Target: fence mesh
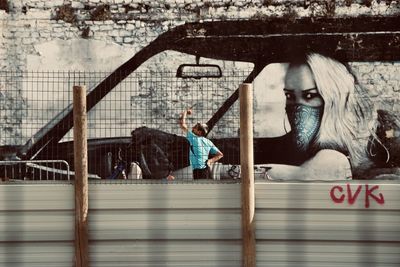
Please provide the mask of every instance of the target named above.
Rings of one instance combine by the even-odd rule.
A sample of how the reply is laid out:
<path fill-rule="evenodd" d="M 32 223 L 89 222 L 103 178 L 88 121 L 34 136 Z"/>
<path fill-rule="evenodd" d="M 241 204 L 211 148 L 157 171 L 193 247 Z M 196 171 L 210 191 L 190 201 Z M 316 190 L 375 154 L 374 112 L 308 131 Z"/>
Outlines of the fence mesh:
<path fill-rule="evenodd" d="M 194 113 L 186 118 L 189 129 L 198 122 L 206 123 L 234 92 L 250 73 L 250 71 L 233 71 L 219 78 L 185 79 L 179 78 L 172 72 L 157 73 L 149 71 L 137 72 L 129 75 L 103 97 L 104 91 L 91 91 L 110 74 L 103 72 L 0 72 L 0 144 L 2 148 L 2 159 L 13 159 L 16 155 L 27 160 L 67 160 L 73 171 L 73 134 L 71 121 L 64 118 L 72 111 L 72 89 L 74 85 L 86 85 L 88 96 L 92 94 L 90 101 L 95 105 L 88 111 L 89 172 L 103 179 L 114 179 L 137 178 L 141 175 L 136 173 L 142 171 L 141 178 L 161 178 L 154 174 L 155 166 L 146 166 L 152 170 L 150 174 L 143 170 L 143 160 L 151 165 L 150 159 L 160 157 L 161 162 L 164 157 L 168 159 L 172 173 L 177 179 L 192 180 L 192 172 L 188 166 L 188 148 L 183 133 L 178 124 L 179 113 L 192 106 Z M 211 139 L 230 137 L 238 137 L 239 123 L 238 103 L 234 103 L 216 124 L 208 136 Z M 163 150 L 158 154 L 151 147 L 152 140 L 158 140 L 157 146 Z M 230 172 L 234 178 L 236 166 L 225 166 L 225 172 Z M 215 165 L 214 176 L 220 178 L 221 165 Z M 35 148 L 40 139 L 43 143 Z M 142 168 L 137 170 L 135 162 Z M 136 137 L 132 140 L 132 133 Z"/>

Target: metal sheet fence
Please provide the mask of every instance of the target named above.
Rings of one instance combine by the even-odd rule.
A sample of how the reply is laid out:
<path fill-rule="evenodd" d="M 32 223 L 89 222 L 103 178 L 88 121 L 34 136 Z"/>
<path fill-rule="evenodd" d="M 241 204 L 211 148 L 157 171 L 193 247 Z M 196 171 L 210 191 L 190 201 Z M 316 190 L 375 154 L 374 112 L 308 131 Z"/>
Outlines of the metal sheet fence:
<path fill-rule="evenodd" d="M 108 182 L 103 184 L 89 184 L 89 245 L 90 266 L 242 266 L 240 198 L 240 183 L 222 184 L 216 183 L 196 184 L 117 184 Z M 347 266 L 352 267 L 377 266 L 400 266 L 399 246 L 400 242 L 399 182 L 388 182 L 379 184 L 354 182 L 346 183 L 274 183 L 260 182 L 255 184 L 256 202 L 255 228 L 256 232 L 257 266 Z M 74 256 L 74 188 L 70 183 L 54 183 L 52 184 L 8 184 L 0 187 L 0 216 L 0 266 L 72 266 Z M 358 188 L 362 188 L 357 198 L 341 191 L 346 198 L 342 203 L 335 203 L 329 194 L 332 188 L 349 186 L 355 192 Z M 372 195 L 382 194 L 386 203 L 377 203 L 368 192 L 368 185 L 377 187 Z M 368 196 L 370 201 L 369 208 L 364 207 Z"/>

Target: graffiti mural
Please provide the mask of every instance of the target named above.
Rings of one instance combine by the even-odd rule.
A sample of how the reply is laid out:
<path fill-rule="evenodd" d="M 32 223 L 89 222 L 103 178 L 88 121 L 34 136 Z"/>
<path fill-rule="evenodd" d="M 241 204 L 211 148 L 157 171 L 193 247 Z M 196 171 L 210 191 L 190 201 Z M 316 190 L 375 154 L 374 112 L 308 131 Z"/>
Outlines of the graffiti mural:
<path fill-rule="evenodd" d="M 267 101 L 257 100 L 261 103 L 256 110 L 256 133 L 260 136 L 276 136 L 272 138 L 260 138 L 255 148 L 256 158 L 260 164 L 266 162 L 271 169 L 267 172 L 273 178 L 308 180 L 329 180 L 366 179 L 381 177 L 397 177 L 400 163 L 398 157 L 400 136 L 399 119 L 396 112 L 398 105 L 386 99 L 373 96 L 358 79 L 357 75 L 348 63 L 343 63 L 334 58 L 315 53 L 297 54 L 295 59 L 283 67 L 271 67 L 264 73 L 260 73 L 266 78 L 255 78 L 255 86 L 256 99 L 271 98 Z M 262 87 L 268 85 L 268 79 L 273 79 L 281 76 L 281 80 L 272 85 L 273 89 L 265 91 Z"/>
<path fill-rule="evenodd" d="M 129 165 L 138 164 L 143 171 L 143 177 L 151 179 L 165 177 L 155 174 L 165 167 L 168 173 L 176 176 L 190 166 L 189 145 L 178 125 L 179 113 L 193 106 L 194 115 L 188 116 L 190 128 L 198 122 L 207 126 L 207 137 L 224 155 L 218 162 L 220 169 L 233 179 L 237 178 L 237 167 L 240 163 L 240 137 L 238 104 L 239 86 L 243 83 L 252 83 L 254 87 L 255 111 L 254 162 L 258 170 L 263 170 L 262 178 L 276 180 L 310 180 L 399 179 L 400 145 L 398 87 L 400 46 L 398 40 L 399 17 L 384 18 L 353 18 L 343 21 L 339 18 L 325 18 L 321 20 L 299 19 L 290 22 L 278 19 L 271 21 L 237 21 L 189 23 L 177 27 L 162 34 L 124 63 L 89 88 L 87 103 L 91 128 L 97 130 L 89 141 L 89 171 L 101 178 L 129 177 Z M 11 158 L 49 160 L 65 160 L 73 166 L 73 152 L 71 138 L 65 140 L 73 125 L 71 106 L 67 106 L 20 146 L 6 150 L 12 152 Z M 166 62 L 177 62 L 175 58 L 192 60 L 181 65 L 171 79 L 156 72 L 166 73 L 166 66 L 148 70 L 143 77 L 131 78 L 136 71 L 157 54 L 164 58 Z M 218 65 L 240 68 L 240 62 L 253 68 L 243 75 L 236 76 L 232 70 L 220 69 Z M 368 189 L 369 198 L 375 199 L 374 187 Z M 190 67 L 190 74 L 185 76 L 182 66 Z M 333 196 L 340 201 L 339 189 L 335 189 Z M 356 198 L 357 190 L 350 195 L 350 202 Z M 175 56 L 169 59 L 167 51 L 173 51 Z M 126 175 L 117 175 L 113 171 L 119 171 Z M 356 41 L 364 46 L 353 46 Z M 1 159 L 8 159 L 4 153 Z M 191 171 L 185 171 L 190 177 Z"/>

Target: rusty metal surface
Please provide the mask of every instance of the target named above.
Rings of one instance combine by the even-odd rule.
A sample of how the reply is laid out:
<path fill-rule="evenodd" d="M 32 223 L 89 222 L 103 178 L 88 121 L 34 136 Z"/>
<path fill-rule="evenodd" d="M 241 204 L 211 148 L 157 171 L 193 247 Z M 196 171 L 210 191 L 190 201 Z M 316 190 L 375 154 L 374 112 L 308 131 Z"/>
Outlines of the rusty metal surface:
<path fill-rule="evenodd" d="M 246 61 L 255 63 L 272 62 L 283 62 L 289 60 L 291 55 L 301 49 L 311 50 L 342 58 L 348 61 L 374 61 L 399 60 L 400 54 L 400 17 L 355 17 L 353 18 L 328 18 L 274 19 L 259 21 L 233 21 L 198 23 L 186 24 L 175 29 L 175 34 L 183 36 L 173 43 L 173 49 L 191 54 L 196 54 L 206 57 L 229 60 Z"/>

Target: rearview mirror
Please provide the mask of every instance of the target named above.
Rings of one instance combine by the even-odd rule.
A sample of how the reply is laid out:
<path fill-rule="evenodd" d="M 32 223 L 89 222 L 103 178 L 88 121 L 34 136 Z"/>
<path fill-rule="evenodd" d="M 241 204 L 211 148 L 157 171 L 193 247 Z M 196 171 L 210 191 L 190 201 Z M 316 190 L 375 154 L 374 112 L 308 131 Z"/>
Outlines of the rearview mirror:
<path fill-rule="evenodd" d="M 178 67 L 176 77 L 181 78 L 192 78 L 196 79 L 207 78 L 218 78 L 222 77 L 222 73 L 221 69 L 218 65 L 210 64 L 183 64 Z"/>
<path fill-rule="evenodd" d="M 222 73 L 221 69 L 218 65 L 212 64 L 199 64 L 200 57 L 196 56 L 196 64 L 182 64 L 178 67 L 176 75 L 176 77 L 181 78 L 192 78 L 196 79 L 207 78 L 218 78 L 222 77 Z"/>

